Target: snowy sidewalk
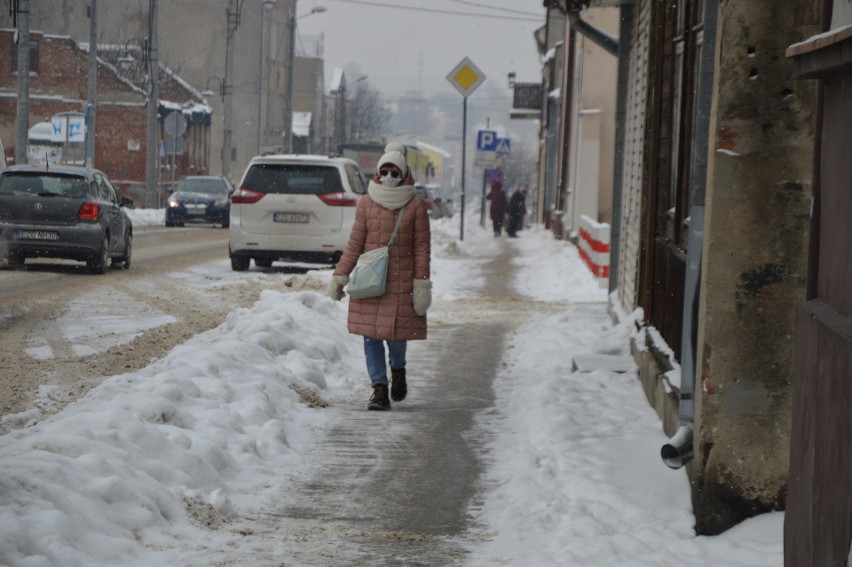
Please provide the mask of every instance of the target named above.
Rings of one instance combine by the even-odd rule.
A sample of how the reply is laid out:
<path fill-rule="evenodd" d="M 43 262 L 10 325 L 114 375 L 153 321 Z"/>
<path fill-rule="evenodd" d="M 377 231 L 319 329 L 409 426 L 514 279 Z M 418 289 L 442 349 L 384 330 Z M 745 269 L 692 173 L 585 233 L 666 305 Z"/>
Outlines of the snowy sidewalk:
<path fill-rule="evenodd" d="M 623 373 L 606 370 L 578 371 L 572 361 L 575 356 L 629 355 L 629 340 L 635 328 L 629 319 L 613 327 L 604 299 L 573 246 L 557 242 L 539 228 L 512 241 L 518 270 L 515 287 L 530 297 L 552 304 L 547 316 L 530 321 L 510 338 L 502 371 L 495 382 L 495 410 L 481 415 L 476 430 L 489 435 L 482 500 L 470 510 L 478 525 L 472 534 L 465 566 L 548 565 L 585 567 L 782 566 L 782 513 L 754 518 L 718 537 L 694 537 L 689 485 L 685 471 L 668 470 L 658 454 L 666 439 L 657 415 L 646 400 L 634 369 Z"/>

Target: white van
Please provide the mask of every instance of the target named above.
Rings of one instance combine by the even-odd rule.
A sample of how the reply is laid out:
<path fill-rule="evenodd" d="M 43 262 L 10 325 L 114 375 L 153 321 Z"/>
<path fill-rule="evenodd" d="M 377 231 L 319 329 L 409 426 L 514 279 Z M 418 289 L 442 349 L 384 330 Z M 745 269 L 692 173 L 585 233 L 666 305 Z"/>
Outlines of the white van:
<path fill-rule="evenodd" d="M 361 196 L 366 193 L 367 180 L 358 164 L 351 159 L 311 155 L 268 155 L 252 158 L 237 189 L 231 197 L 229 232 L 229 254 L 233 271 L 243 271 L 248 269 L 252 259 L 257 267 L 270 267 L 274 261 L 318 263 L 336 263 L 345 250 L 354 220 L 356 207 Z"/>

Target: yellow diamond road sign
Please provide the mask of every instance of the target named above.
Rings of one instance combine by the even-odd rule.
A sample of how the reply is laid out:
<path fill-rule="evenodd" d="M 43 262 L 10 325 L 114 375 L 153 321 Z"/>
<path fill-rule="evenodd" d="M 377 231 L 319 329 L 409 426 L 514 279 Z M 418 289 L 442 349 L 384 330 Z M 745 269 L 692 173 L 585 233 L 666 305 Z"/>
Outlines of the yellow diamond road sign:
<path fill-rule="evenodd" d="M 448 81 L 465 97 L 473 93 L 482 83 L 487 78 L 484 74 L 469 58 L 465 57 L 447 76 Z"/>

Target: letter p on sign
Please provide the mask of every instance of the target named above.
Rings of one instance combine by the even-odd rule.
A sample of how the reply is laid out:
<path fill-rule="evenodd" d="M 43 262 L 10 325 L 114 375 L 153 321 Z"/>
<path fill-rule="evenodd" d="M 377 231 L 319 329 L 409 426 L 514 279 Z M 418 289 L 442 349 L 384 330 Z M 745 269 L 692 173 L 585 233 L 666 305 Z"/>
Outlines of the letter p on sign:
<path fill-rule="evenodd" d="M 484 151 L 495 151 L 498 143 L 497 131 L 479 130 L 477 138 L 477 150 Z"/>

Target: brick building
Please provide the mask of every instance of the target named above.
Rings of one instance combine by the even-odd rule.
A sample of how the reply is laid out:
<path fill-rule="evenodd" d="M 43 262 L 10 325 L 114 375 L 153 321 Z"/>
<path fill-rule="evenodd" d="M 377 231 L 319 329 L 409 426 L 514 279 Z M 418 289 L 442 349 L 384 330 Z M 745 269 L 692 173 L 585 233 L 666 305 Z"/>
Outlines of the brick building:
<path fill-rule="evenodd" d="M 100 46 L 97 76 L 96 132 L 94 164 L 111 178 L 121 191 L 140 203 L 145 183 L 147 130 L 147 108 L 145 76 L 141 53 L 136 53 L 132 63 L 122 65 L 117 62 L 124 52 L 124 46 Z M 161 186 L 184 175 L 205 174 L 209 172 L 211 108 L 204 103 L 202 95 L 170 70 L 161 64 L 159 74 L 159 138 L 162 142 L 160 165 Z M 50 35 L 35 31 L 30 34 L 31 47 L 29 93 L 29 128 L 64 112 L 85 112 L 88 88 L 88 44 L 81 44 L 67 36 Z M 5 61 L 0 70 L 0 131 L 9 164 L 14 156 L 15 126 L 17 107 L 17 60 L 13 29 L 1 29 L 0 34 L 0 61 Z M 163 126 L 169 114 L 179 112 L 187 128 L 169 144 Z"/>

